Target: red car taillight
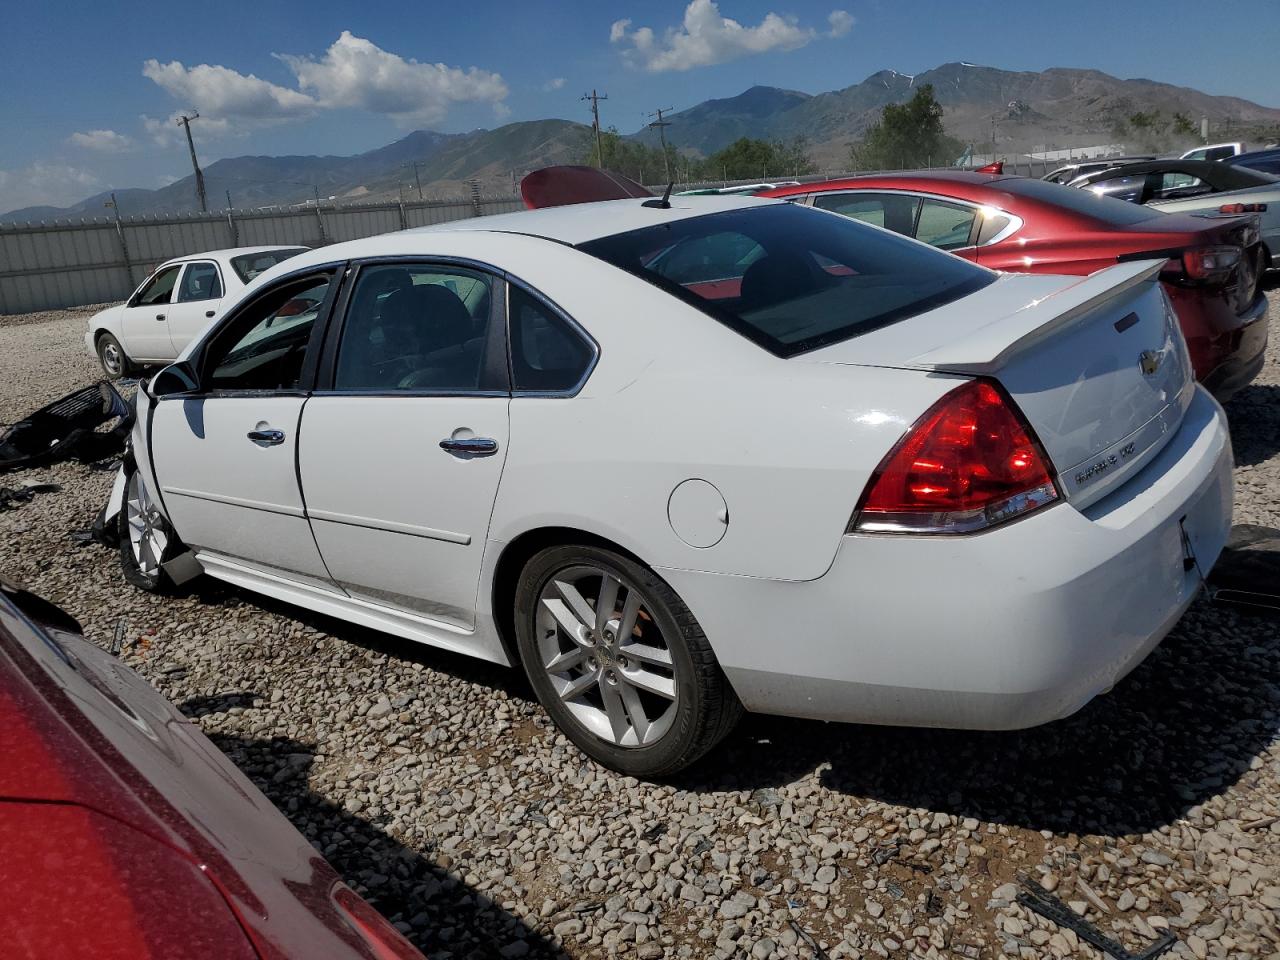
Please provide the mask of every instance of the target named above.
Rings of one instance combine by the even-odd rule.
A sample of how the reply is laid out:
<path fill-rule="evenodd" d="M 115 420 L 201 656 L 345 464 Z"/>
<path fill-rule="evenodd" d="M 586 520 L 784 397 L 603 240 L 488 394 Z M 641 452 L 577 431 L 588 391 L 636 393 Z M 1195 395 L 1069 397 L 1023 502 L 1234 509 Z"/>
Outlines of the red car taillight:
<path fill-rule="evenodd" d="M 978 378 L 958 386 L 935 403 L 886 456 L 871 479 L 849 529 L 853 532 L 958 534 L 981 530 L 1030 512 L 1059 499 L 1051 461 L 1012 402 L 995 382 Z"/>
<path fill-rule="evenodd" d="M 1210 246 L 1189 249 L 1183 252 L 1183 264 L 1186 275 L 1191 279 L 1208 282 L 1225 281 L 1241 259 L 1242 249 L 1236 246 Z"/>
<path fill-rule="evenodd" d="M 370 905 L 344 884 L 337 883 L 331 893 L 331 899 L 338 913 L 352 930 L 369 949 L 370 955 L 378 960 L 424 960 L 423 955 L 415 948 L 380 914 Z"/>

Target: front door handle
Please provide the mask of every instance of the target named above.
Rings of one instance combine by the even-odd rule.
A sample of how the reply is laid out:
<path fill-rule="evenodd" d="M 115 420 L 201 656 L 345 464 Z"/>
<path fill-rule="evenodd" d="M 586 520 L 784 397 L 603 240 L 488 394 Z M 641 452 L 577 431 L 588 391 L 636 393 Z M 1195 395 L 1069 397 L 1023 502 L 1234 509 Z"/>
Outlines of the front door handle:
<path fill-rule="evenodd" d="M 489 456 L 495 454 L 498 450 L 498 442 L 490 438 L 472 437 L 474 438 L 448 438 L 440 441 L 439 447 L 448 452 L 468 456 Z"/>
<path fill-rule="evenodd" d="M 283 431 L 272 429 L 264 430 L 252 430 L 247 433 L 247 438 L 256 443 L 263 446 L 279 445 L 285 441 L 285 435 Z"/>

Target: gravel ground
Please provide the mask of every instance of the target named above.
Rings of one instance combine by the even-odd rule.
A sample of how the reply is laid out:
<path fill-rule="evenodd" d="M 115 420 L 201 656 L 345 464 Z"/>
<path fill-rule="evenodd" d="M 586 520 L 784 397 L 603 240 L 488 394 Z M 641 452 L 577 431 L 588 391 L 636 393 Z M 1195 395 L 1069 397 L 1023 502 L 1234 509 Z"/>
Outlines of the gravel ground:
<path fill-rule="evenodd" d="M 50 477 L 64 488 L 0 516 L 0 569 L 71 610 L 94 641 L 106 644 L 122 622 L 128 643 L 122 658 L 182 707 L 288 815 L 344 875 L 432 957 L 608 956 L 667 957 L 1097 957 L 1090 947 L 1012 902 L 1016 873 L 1026 871 L 1135 951 L 1169 928 L 1181 957 L 1280 957 L 1280 650 L 1277 622 L 1197 604 L 1149 659 L 1113 691 L 1068 720 L 1021 733 L 983 734 L 845 726 L 751 717 L 702 765 L 672 784 L 639 783 L 588 763 L 552 728 L 518 673 L 402 642 L 207 581 L 180 598 L 154 598 L 126 586 L 109 551 L 74 546 L 67 531 L 88 525 L 109 490 L 110 475 L 67 464 L 5 477 L 8 486 Z M 84 310 L 0 320 L 0 421 L 11 420 L 95 376 L 82 342 Z M 1280 338 L 1273 338 L 1267 370 L 1229 407 L 1237 460 L 1236 520 L 1280 526 Z M 1272 291 L 1272 315 L 1280 318 L 1280 293 Z"/>

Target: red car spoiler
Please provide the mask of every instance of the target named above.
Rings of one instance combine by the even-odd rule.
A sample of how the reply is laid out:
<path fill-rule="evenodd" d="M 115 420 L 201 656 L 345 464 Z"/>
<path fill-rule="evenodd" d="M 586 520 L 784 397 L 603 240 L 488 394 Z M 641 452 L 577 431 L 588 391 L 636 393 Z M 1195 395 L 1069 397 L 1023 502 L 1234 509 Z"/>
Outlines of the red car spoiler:
<path fill-rule="evenodd" d="M 580 203 L 654 196 L 648 189 L 624 176 L 594 167 L 577 165 L 563 165 L 543 168 L 527 175 L 520 183 L 521 196 L 527 208 L 535 209 Z"/>

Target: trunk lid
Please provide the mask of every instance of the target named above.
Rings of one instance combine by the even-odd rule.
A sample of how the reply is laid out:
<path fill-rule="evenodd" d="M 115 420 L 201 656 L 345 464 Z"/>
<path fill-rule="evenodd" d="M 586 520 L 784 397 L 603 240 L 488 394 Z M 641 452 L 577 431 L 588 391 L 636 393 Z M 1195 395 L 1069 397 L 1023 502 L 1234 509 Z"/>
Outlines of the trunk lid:
<path fill-rule="evenodd" d="M 1158 278 L 1163 260 L 1121 264 L 1083 278 L 1010 274 L 971 296 L 908 320 L 796 358 L 803 361 L 895 367 L 937 373 L 992 377 L 1013 397 L 1053 461 L 1064 496 L 1078 507 L 1087 506 L 1124 482 L 1158 453 L 1177 429 L 1194 392 L 1194 381 L 1186 346 Z"/>

